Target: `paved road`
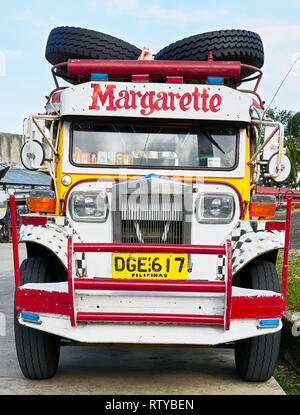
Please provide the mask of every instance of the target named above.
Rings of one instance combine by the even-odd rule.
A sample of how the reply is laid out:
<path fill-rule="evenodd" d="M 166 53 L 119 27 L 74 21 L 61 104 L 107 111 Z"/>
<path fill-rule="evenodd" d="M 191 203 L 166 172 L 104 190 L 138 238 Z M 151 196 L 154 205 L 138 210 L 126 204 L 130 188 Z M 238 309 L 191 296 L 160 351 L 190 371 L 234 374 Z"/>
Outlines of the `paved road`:
<path fill-rule="evenodd" d="M 291 224 L 290 237 L 290 249 L 300 249 L 300 211 L 297 211 L 292 214 Z"/>
<path fill-rule="evenodd" d="M 273 378 L 265 383 L 247 383 L 240 380 L 235 373 L 233 350 L 219 349 L 155 347 L 118 347 L 114 346 L 92 347 L 63 347 L 61 353 L 59 371 L 55 378 L 45 381 L 30 381 L 25 379 L 19 370 L 14 343 L 12 309 L 13 311 L 13 271 L 11 246 L 7 244 L 0 244 L 0 313 L 4 313 L 6 320 L 6 335 L 0 337 L 0 395 L 35 394 L 59 395 L 68 394 L 142 395 L 146 394 L 199 395 L 284 395 L 283 391 Z M 26 254 L 22 250 L 21 259 Z"/>

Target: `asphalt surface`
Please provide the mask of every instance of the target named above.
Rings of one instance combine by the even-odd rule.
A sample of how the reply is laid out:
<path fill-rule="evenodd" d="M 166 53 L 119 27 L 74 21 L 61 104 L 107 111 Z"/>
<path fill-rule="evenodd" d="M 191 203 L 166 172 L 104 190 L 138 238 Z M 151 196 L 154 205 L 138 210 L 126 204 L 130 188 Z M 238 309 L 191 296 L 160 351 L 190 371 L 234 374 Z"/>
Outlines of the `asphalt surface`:
<path fill-rule="evenodd" d="M 24 378 L 19 368 L 15 349 L 13 325 L 13 295 L 14 283 L 12 253 L 12 248 L 10 244 L 0 244 L 0 317 L 5 320 L 0 332 L 0 395 L 122 395 L 283 395 L 283 391 L 273 378 L 266 383 L 249 383 L 241 381 L 236 374 L 234 360 L 234 351 L 229 349 L 195 348 L 183 347 L 124 347 L 120 346 L 78 347 L 62 347 L 58 373 L 52 380 L 30 381 Z M 20 249 L 20 262 L 25 256 L 25 251 Z"/>
<path fill-rule="evenodd" d="M 297 211 L 292 214 L 291 222 L 290 235 L 290 249 L 300 249 L 300 211 Z"/>

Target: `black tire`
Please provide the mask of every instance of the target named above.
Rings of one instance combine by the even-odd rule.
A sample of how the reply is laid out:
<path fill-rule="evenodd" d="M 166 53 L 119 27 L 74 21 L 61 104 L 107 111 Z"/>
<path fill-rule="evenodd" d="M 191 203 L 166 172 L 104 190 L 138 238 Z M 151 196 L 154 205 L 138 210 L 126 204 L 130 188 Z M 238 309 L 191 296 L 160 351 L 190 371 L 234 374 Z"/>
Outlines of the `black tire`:
<path fill-rule="evenodd" d="M 262 40 L 258 34 L 247 30 L 223 30 L 203 33 L 191 36 L 178 41 L 171 44 L 161 50 L 156 54 L 155 59 L 160 60 L 198 60 L 200 61 L 207 60 L 209 52 L 212 51 L 214 60 L 219 61 L 239 61 L 246 64 L 260 68 L 264 65 L 264 50 Z M 243 69 L 241 78 L 245 78 L 255 72 L 249 69 Z"/>
<path fill-rule="evenodd" d="M 237 372 L 240 378 L 246 381 L 252 381 L 261 382 L 266 381 L 271 378 L 275 369 L 278 359 L 280 349 L 281 335 L 281 331 L 271 334 L 263 335 L 238 341 L 235 346 L 235 360 Z M 243 275 L 240 286 L 245 288 L 249 288 L 265 290 L 270 290 L 276 292 L 281 292 L 280 284 L 275 265 L 268 261 L 255 261 L 248 269 L 248 273 Z"/>
<path fill-rule="evenodd" d="M 22 372 L 25 377 L 29 379 L 48 379 L 55 376 L 58 366 L 60 351 L 60 338 L 51 334 L 32 328 L 21 325 L 18 321 L 15 310 L 14 328 L 15 332 L 15 341 L 18 360 Z M 29 258 L 24 260 L 20 268 L 20 273 L 21 285 L 28 283 L 42 283 L 50 281 L 49 274 L 48 258 Z"/>
<path fill-rule="evenodd" d="M 53 65 L 65 62 L 69 59 L 113 59 L 124 60 L 137 59 L 141 53 L 140 49 L 129 43 L 115 37 L 97 31 L 74 27 L 63 26 L 55 28 L 50 32 L 46 46 L 45 57 Z M 77 83 L 73 79 L 68 77 L 65 68 L 59 68 L 57 73 L 66 80 L 73 83 Z"/>

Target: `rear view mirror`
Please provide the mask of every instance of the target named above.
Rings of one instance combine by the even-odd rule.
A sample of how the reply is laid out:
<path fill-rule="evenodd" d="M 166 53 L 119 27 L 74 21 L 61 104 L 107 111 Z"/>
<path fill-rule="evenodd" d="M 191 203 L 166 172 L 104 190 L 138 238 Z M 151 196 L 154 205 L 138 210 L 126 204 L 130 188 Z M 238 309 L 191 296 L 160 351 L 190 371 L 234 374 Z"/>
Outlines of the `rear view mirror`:
<path fill-rule="evenodd" d="M 27 170 L 32 170 L 30 171 L 36 170 L 42 167 L 45 159 L 45 153 L 44 148 L 40 142 L 35 140 L 31 140 L 33 141 L 29 141 L 25 142 L 21 149 L 21 153 L 20 155 L 21 161 L 23 165 Z"/>
<path fill-rule="evenodd" d="M 270 158 L 268 165 L 268 171 L 270 175 L 271 179 L 277 183 L 281 183 L 287 180 L 290 175 L 291 171 L 291 162 L 289 158 L 286 154 L 282 154 L 281 159 L 280 161 L 280 154 L 281 153 L 277 152 Z"/>

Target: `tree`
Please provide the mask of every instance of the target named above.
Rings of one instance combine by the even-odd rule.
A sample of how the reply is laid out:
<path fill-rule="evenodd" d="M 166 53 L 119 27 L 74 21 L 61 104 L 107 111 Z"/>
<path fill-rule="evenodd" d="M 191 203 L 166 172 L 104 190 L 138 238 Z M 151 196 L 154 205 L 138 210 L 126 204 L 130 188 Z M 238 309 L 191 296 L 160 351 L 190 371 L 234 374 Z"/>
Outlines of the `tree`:
<path fill-rule="evenodd" d="M 272 119 L 280 122 L 284 125 L 285 135 L 285 143 L 287 154 L 291 161 L 292 167 L 291 175 L 288 180 L 288 186 L 294 188 L 300 187 L 300 112 L 294 113 L 289 110 L 279 110 L 276 106 L 274 109 L 270 108 L 267 113 L 267 116 Z"/>

